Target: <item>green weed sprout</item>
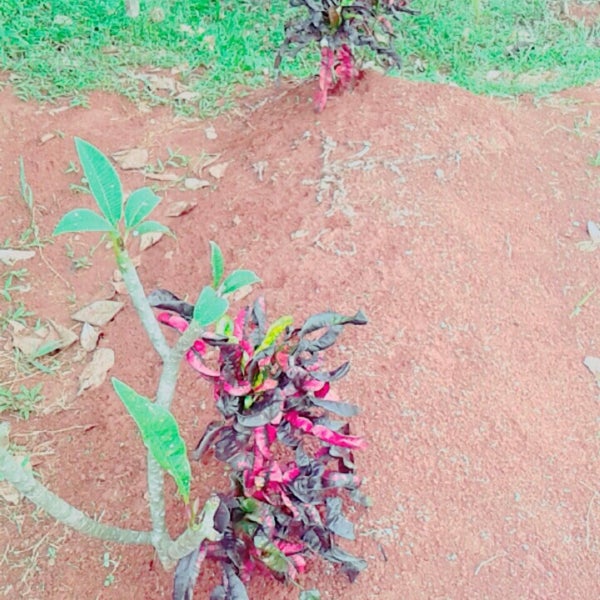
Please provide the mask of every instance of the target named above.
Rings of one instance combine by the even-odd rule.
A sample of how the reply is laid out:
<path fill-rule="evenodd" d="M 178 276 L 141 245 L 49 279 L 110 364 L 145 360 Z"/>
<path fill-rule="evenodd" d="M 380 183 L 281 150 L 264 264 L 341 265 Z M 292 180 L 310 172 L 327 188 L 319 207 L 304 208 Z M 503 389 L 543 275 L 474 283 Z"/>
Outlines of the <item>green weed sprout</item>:
<path fill-rule="evenodd" d="M 185 444 L 173 415 L 170 411 L 181 361 L 185 354 L 206 328 L 224 316 L 229 306 L 227 296 L 241 287 L 260 281 L 252 271 L 238 270 L 224 278 L 223 256 L 218 246 L 211 241 L 212 284 L 203 287 L 193 308 L 193 315 L 189 326 L 173 346 L 169 346 L 153 313 L 135 268 L 125 249 L 130 236 L 151 232 L 171 233 L 167 227 L 147 218 L 161 200 L 147 187 L 137 189 L 124 201 L 120 179 L 108 158 L 90 143 L 76 137 L 75 143 L 78 156 L 99 212 L 84 208 L 75 209 L 64 215 L 54 230 L 54 235 L 73 232 L 102 232 L 110 238 L 117 263 L 133 305 L 152 344 L 163 364 L 154 401 L 148 399 L 120 380 L 112 378 L 113 388 L 136 423 L 147 451 L 147 477 L 148 501 L 152 527 L 150 531 L 131 530 L 104 524 L 85 514 L 53 493 L 36 479 L 9 450 L 9 426 L 7 422 L 0 423 L 0 478 L 8 481 L 24 496 L 57 520 L 88 536 L 126 544 L 148 544 L 154 547 L 161 562 L 166 569 L 174 568 L 177 561 L 199 547 L 203 540 L 218 541 L 222 535 L 214 528 L 214 519 L 220 500 L 216 495 L 209 497 L 202 511 L 196 510 L 197 502 L 190 503 L 191 469 Z M 165 473 L 172 477 L 191 517 L 187 529 L 173 540 L 167 530 L 165 517 L 164 478 Z"/>

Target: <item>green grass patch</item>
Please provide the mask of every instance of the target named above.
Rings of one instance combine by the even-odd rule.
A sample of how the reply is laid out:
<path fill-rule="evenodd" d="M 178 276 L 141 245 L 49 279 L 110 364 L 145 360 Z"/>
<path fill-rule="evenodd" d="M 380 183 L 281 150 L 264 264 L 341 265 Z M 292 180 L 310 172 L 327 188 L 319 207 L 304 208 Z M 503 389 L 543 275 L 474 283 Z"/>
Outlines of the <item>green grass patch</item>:
<path fill-rule="evenodd" d="M 266 85 L 272 80 L 274 53 L 283 39 L 284 22 L 295 14 L 304 14 L 303 9 L 291 9 L 287 0 L 201 0 L 142 1 L 140 18 L 127 18 L 123 0 L 103 0 L 75 3 L 70 0 L 0 0 L 0 70 L 9 71 L 12 84 L 21 98 L 52 101 L 66 95 L 81 103 L 89 91 L 100 88 L 153 104 L 170 103 L 185 111 L 206 114 L 227 108 L 243 89 Z M 559 17 L 558 3 L 549 0 L 414 0 L 412 6 L 422 11 L 418 17 L 404 16 L 396 26 L 399 53 L 406 57 L 403 75 L 412 79 L 455 83 L 476 93 L 507 95 L 525 92 L 542 94 L 600 79 L 600 24 L 588 24 Z M 281 74 L 299 79 L 318 73 L 318 47 L 303 50 L 294 61 L 284 60 Z M 153 69 L 176 70 L 178 90 L 159 90 L 150 76 Z M 194 94 L 181 97 L 181 89 Z"/>

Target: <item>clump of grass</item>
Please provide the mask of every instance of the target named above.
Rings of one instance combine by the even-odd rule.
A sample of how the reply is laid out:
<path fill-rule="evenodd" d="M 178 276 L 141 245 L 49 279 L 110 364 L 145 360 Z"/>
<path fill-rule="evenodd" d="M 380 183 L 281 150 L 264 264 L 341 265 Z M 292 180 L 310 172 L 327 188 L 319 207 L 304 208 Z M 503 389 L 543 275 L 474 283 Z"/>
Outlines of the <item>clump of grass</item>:
<path fill-rule="evenodd" d="M 15 414 L 22 419 L 27 420 L 36 409 L 38 404 L 45 398 L 41 393 L 43 383 L 39 383 L 29 387 L 22 383 L 14 392 L 10 386 L 0 385 L 0 413 L 7 412 Z"/>
<path fill-rule="evenodd" d="M 283 40 L 285 22 L 298 12 L 285 0 L 262 2 L 246 0 L 219 0 L 164 3 L 152 0 L 142 4 L 139 18 L 126 17 L 123 0 L 75 3 L 65 0 L 41 3 L 37 0 L 4 0 L 0 5 L 0 70 L 10 71 L 13 85 L 21 98 L 53 101 L 62 96 L 70 96 L 76 104 L 85 103 L 85 94 L 95 89 L 111 90 L 143 102 L 172 104 L 180 110 L 207 115 L 228 108 L 243 88 L 263 86 L 272 77 L 274 56 Z M 402 75 L 413 79 L 455 83 L 474 92 L 490 94 L 545 93 L 600 79 L 600 25 L 564 18 L 559 3 L 547 0 L 475 0 L 459 2 L 452 0 L 413 0 L 412 5 L 421 15 L 404 21 L 398 29 L 397 51 L 405 60 Z M 314 76 L 320 49 L 314 45 L 283 65 L 282 75 L 297 78 Z M 146 75 L 152 68 L 175 69 L 178 83 L 197 95 L 183 100 L 176 91 L 158 93 Z"/>

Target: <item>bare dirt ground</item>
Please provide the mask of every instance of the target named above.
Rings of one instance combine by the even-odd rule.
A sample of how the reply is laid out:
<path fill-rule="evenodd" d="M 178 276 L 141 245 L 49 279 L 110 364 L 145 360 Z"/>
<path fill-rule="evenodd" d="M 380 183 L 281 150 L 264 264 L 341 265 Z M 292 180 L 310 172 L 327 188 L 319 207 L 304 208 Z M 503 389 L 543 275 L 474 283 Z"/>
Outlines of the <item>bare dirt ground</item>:
<path fill-rule="evenodd" d="M 166 109 L 145 111 L 117 97 L 94 93 L 89 108 L 42 107 L 17 101 L 7 87 L 0 92 L 0 239 L 17 239 L 30 220 L 18 191 L 18 157 L 22 155 L 41 237 L 48 237 L 63 212 L 92 201 L 68 187 L 80 183 L 81 173 L 64 173 L 76 157 L 72 136 L 84 137 L 108 154 L 134 147 L 148 149 L 152 165 L 168 158 L 167 147 L 193 159 L 187 166 L 165 170 L 210 181 L 209 187 L 189 192 L 178 182 L 149 180 L 139 171 L 120 171 L 127 189 L 159 183 L 163 200 L 156 217 L 167 221 L 177 234 L 137 254 L 145 288 L 163 287 L 192 296 L 208 279 L 208 240 L 220 243 L 229 267 L 257 270 L 272 318 L 289 312 L 300 319 L 328 307 L 349 314 L 362 307 L 370 319 L 369 327 L 346 330 L 338 353 L 354 365 L 339 391 L 363 409 L 353 428 L 369 440 L 369 449 L 356 458 L 374 507 L 353 512 L 359 539 L 348 548 L 368 559 L 369 567 L 354 583 L 316 562 L 301 583 L 320 588 L 324 598 L 395 599 L 592 599 L 600 596 L 600 502 L 598 388 L 582 359 L 599 353 L 600 292 L 587 295 L 599 284 L 598 256 L 586 230 L 587 220 L 600 221 L 600 168 L 589 161 L 600 151 L 600 84 L 535 101 L 487 99 L 453 88 L 369 75 L 353 93 L 331 99 L 323 115 L 312 113 L 312 85 L 268 90 L 249 97 L 238 112 L 209 123 L 175 118 Z M 148 528 L 144 494 L 145 453 L 132 422 L 107 382 L 77 397 L 77 377 L 90 357 L 75 347 L 61 353 L 59 374 L 25 381 L 45 380 L 42 410 L 25 421 L 11 416 L 13 441 L 30 451 L 34 468 L 54 491 L 107 523 Z M 0 589 L 7 598 L 169 598 L 171 579 L 153 560 L 153 551 L 87 540 L 44 517 L 25 502 L 16 506 L 0 497 Z M 5 269 L 28 268 L 30 289 L 16 295 L 41 319 L 51 318 L 77 330 L 70 313 L 90 300 L 113 296 L 111 255 L 102 245 L 91 255 L 92 268 L 75 270 L 64 245 L 69 241 L 77 256 L 89 255 L 99 236 L 59 237 L 30 260 Z M 100 346 L 114 349 L 117 363 L 110 373 L 151 397 L 159 362 L 127 307 L 104 328 Z M 213 413 L 206 386 L 185 368 L 174 410 L 191 445 Z M 250 587 L 251 598 L 276 599 L 287 593 L 278 584 L 256 581 Z M 206 495 L 220 468 L 208 460 L 198 476 L 197 492 Z M 3 384 L 16 378 L 7 329 L 0 378 Z M 173 219 L 164 215 L 179 200 L 198 203 L 190 213 Z M 198 587 L 196 597 L 205 599 L 216 574 L 208 570 Z M 210 154 L 225 170 L 214 177 L 205 163 Z M 207 139 L 208 126 L 213 126 L 217 138 Z"/>

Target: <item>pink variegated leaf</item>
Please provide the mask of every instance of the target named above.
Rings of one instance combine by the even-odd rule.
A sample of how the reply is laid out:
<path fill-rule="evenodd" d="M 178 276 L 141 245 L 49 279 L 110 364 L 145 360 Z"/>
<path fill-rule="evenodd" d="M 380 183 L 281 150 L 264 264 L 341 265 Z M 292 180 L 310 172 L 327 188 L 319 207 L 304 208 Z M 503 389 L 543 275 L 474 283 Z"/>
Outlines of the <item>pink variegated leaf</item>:
<path fill-rule="evenodd" d="M 291 411 L 284 416 L 287 421 L 305 433 L 311 434 L 321 440 L 333 445 L 347 448 L 358 449 L 362 449 L 366 447 L 366 443 L 361 437 L 340 434 L 333 431 L 322 425 L 316 425 L 308 419 L 299 415 L 298 411 Z"/>
<path fill-rule="evenodd" d="M 241 382 L 236 385 L 232 385 L 226 381 L 223 381 L 223 389 L 225 392 L 234 396 L 244 396 L 248 394 L 252 391 L 252 387 L 250 383 L 246 382 Z"/>
<path fill-rule="evenodd" d="M 360 485 L 361 481 L 359 477 L 351 473 L 343 473 L 327 470 L 323 475 L 323 482 L 327 487 L 331 487 L 351 489 L 357 489 Z"/>
<path fill-rule="evenodd" d="M 253 389 L 255 393 L 259 393 L 272 390 L 276 388 L 278 384 L 278 382 L 274 379 L 265 379 L 260 385 Z"/>
<path fill-rule="evenodd" d="M 233 335 L 240 341 L 243 337 L 243 332 L 248 310 L 249 309 L 245 308 L 239 311 L 234 321 Z"/>
<path fill-rule="evenodd" d="M 269 446 L 274 442 L 277 436 L 277 428 L 273 425 L 268 423 L 265 427 L 265 431 L 267 439 L 267 442 Z"/>
<path fill-rule="evenodd" d="M 269 447 L 270 444 L 268 435 L 267 430 L 265 426 L 260 426 L 262 427 L 258 427 L 254 430 L 255 450 L 255 456 L 258 454 L 268 459 L 272 458 L 272 453 Z"/>
<path fill-rule="evenodd" d="M 220 378 L 220 371 L 214 370 L 209 368 L 204 364 L 199 356 L 191 348 L 186 354 L 186 360 L 191 367 L 199 373 L 205 377 L 212 379 L 216 379 Z"/>
<path fill-rule="evenodd" d="M 188 321 L 179 315 L 166 312 L 162 312 L 157 315 L 157 320 L 160 322 L 176 329 L 182 333 L 187 330 L 189 325 Z"/>
<path fill-rule="evenodd" d="M 286 484 L 289 483 L 295 479 L 299 476 L 301 472 L 299 468 L 297 466 L 293 466 L 293 467 L 285 471 L 282 476 L 282 482 Z"/>
<path fill-rule="evenodd" d="M 287 556 L 304 551 L 306 547 L 301 543 L 295 543 L 283 540 L 278 539 L 274 541 L 274 542 L 277 547 Z"/>

